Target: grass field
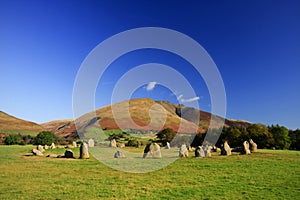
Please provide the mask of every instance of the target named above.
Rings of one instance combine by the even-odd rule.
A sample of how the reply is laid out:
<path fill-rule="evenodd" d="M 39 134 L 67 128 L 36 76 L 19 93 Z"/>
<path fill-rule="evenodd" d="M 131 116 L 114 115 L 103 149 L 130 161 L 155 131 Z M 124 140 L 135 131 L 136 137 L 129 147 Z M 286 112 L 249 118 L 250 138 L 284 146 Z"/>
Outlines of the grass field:
<path fill-rule="evenodd" d="M 25 156 L 34 146 L 0 146 L 0 199 L 300 199 L 300 152 L 293 151 L 261 150 L 257 153 L 249 155 L 235 155 L 227 157 L 215 155 L 211 158 L 199 159 L 193 158 L 179 159 L 167 167 L 157 171 L 143 174 L 134 174 L 117 171 L 109 168 L 93 158 L 87 160 L 38 157 L 32 156 Z M 54 153 L 63 153 L 64 149 L 56 149 Z M 73 149 L 77 158 L 79 149 Z"/>

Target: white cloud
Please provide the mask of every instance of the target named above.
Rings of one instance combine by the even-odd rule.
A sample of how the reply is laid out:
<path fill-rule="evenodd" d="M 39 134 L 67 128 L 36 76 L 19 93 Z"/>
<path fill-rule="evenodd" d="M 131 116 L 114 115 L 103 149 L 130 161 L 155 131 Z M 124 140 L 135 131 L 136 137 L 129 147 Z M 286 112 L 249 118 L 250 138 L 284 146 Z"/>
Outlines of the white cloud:
<path fill-rule="evenodd" d="M 200 97 L 196 97 L 198 96 L 192 98 L 186 99 L 181 99 L 181 102 L 191 102 L 196 101 L 200 99 Z"/>
<path fill-rule="evenodd" d="M 182 94 L 181 94 L 177 96 L 177 100 L 183 103 L 187 102 L 191 102 L 196 101 L 200 99 L 200 97 L 198 97 L 198 96 L 187 99 L 184 99 Z"/>
<path fill-rule="evenodd" d="M 181 101 L 181 100 L 183 96 L 182 94 L 178 96 L 177 95 L 177 100 L 180 101 Z"/>
<path fill-rule="evenodd" d="M 147 91 L 149 91 L 153 90 L 155 86 L 157 83 L 158 82 L 149 82 L 146 88 Z"/>

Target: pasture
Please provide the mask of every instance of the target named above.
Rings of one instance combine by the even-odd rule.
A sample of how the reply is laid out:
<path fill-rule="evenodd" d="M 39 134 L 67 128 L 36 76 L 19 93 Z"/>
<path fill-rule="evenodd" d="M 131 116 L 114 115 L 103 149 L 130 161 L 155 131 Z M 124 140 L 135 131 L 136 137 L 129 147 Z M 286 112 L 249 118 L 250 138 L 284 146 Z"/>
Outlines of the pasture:
<path fill-rule="evenodd" d="M 25 156 L 34 147 L 30 145 L 24 146 L 8 146 L 0 145 L 0 199 L 298 199 L 300 195 L 300 152 L 296 151 L 264 150 L 248 155 L 219 156 L 215 153 L 212 158 L 195 159 L 192 152 L 189 158 L 180 158 L 170 165 L 158 171 L 142 174 L 127 173 L 111 169 L 92 157 L 88 160 Z M 48 150 L 48 153 L 63 153 L 64 149 Z M 73 151 L 77 159 L 80 151 L 76 147 Z"/>

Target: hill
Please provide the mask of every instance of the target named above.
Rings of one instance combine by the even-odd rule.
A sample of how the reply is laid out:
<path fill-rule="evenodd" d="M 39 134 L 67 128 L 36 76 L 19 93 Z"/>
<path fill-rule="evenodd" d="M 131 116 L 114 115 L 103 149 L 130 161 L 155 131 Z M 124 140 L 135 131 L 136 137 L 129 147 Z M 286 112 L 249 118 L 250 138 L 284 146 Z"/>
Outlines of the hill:
<path fill-rule="evenodd" d="M 149 98 L 141 98 L 137 99 L 133 99 L 121 102 L 100 108 L 96 110 L 96 117 L 92 112 L 88 113 L 77 119 L 77 128 L 84 129 L 91 127 L 97 127 L 99 124 L 103 130 L 121 129 L 156 130 L 160 130 L 166 128 L 170 128 L 176 131 L 192 133 L 190 132 L 205 132 L 209 125 L 211 118 L 213 118 L 213 124 L 217 124 L 224 119 L 222 118 L 203 111 L 177 104 L 173 104 L 167 101 L 155 101 Z M 44 129 L 52 131 L 58 135 L 68 138 L 77 137 L 75 123 L 71 120 L 58 120 L 42 124 Z M 236 126 L 248 127 L 251 123 L 245 121 L 225 119 L 225 124 L 223 125 L 227 127 Z"/>
<path fill-rule="evenodd" d="M 17 133 L 26 134 L 35 135 L 40 132 L 44 130 L 42 126 L 33 122 L 28 121 L 17 118 L 8 114 L 4 112 L 0 111 L 0 133 L 8 133 L 6 134 L 13 133 Z"/>

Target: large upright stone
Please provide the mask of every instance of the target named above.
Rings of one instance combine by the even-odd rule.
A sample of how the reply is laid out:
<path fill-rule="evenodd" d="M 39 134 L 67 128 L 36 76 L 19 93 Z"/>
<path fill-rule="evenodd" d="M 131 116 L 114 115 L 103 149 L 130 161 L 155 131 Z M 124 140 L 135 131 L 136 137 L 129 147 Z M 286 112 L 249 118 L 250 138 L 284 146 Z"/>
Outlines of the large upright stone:
<path fill-rule="evenodd" d="M 250 141 L 249 141 L 251 145 L 251 152 L 257 152 L 257 145 L 251 138 Z"/>
<path fill-rule="evenodd" d="M 211 154 L 212 146 L 206 145 L 204 148 L 205 157 L 211 157 Z"/>
<path fill-rule="evenodd" d="M 221 155 L 231 155 L 231 149 L 228 143 L 227 142 L 226 140 L 223 145 L 222 147 L 221 145 Z"/>
<path fill-rule="evenodd" d="M 184 144 L 182 144 L 179 150 L 179 157 L 188 157 L 188 149 L 186 145 Z"/>
<path fill-rule="evenodd" d="M 66 158 L 74 158 L 74 156 L 72 150 L 69 150 L 69 149 L 65 151 L 64 156 Z"/>
<path fill-rule="evenodd" d="M 157 143 L 153 143 L 149 144 L 145 147 L 144 152 L 143 158 L 151 158 L 149 157 L 156 158 L 160 158 L 162 157 L 160 147 Z"/>
<path fill-rule="evenodd" d="M 243 146 L 243 151 L 240 153 L 245 154 L 251 154 L 249 147 L 249 145 L 248 141 L 244 141 Z"/>
<path fill-rule="evenodd" d="M 40 151 L 36 149 L 32 149 L 33 156 L 34 155 L 39 156 L 43 156 L 43 153 Z"/>
<path fill-rule="evenodd" d="M 41 151 L 39 152 L 44 152 L 45 151 L 43 146 L 42 145 L 38 145 L 37 148 L 37 150 Z"/>
<path fill-rule="evenodd" d="M 88 147 L 90 148 L 94 147 L 95 143 L 94 145 L 94 140 L 93 139 L 89 139 L 88 142 Z"/>
<path fill-rule="evenodd" d="M 114 139 L 110 141 L 110 145 L 108 146 L 115 148 L 117 147 L 117 143 L 115 139 Z"/>
<path fill-rule="evenodd" d="M 77 145 L 76 141 L 74 141 L 73 140 L 72 145 L 75 149 L 77 146 Z"/>
<path fill-rule="evenodd" d="M 198 146 L 195 150 L 195 157 L 201 158 L 205 157 L 205 153 L 202 146 Z"/>
<path fill-rule="evenodd" d="M 51 149 L 55 149 L 56 147 L 54 143 L 52 143 L 50 147 Z"/>
<path fill-rule="evenodd" d="M 117 147 L 120 148 L 125 148 L 125 144 L 123 143 L 117 143 Z"/>
<path fill-rule="evenodd" d="M 84 142 L 84 143 L 81 144 L 80 149 L 80 157 L 81 159 L 85 159 L 89 158 L 88 145 L 88 144 Z"/>
<path fill-rule="evenodd" d="M 166 144 L 166 148 L 165 146 L 166 149 L 170 149 L 170 143 L 168 141 Z"/>

